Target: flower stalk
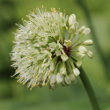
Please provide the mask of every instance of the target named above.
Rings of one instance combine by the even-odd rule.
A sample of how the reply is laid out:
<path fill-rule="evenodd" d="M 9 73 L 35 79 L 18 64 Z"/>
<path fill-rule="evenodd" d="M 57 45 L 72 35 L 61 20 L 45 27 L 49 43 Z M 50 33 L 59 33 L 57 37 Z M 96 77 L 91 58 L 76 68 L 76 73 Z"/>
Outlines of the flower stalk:
<path fill-rule="evenodd" d="M 80 78 L 82 82 L 87 93 L 91 103 L 93 110 L 100 110 L 100 108 L 95 95 L 94 91 L 90 82 L 87 76 L 86 75 L 85 70 L 84 72 L 83 68 L 80 68 L 81 74 L 80 73 Z"/>

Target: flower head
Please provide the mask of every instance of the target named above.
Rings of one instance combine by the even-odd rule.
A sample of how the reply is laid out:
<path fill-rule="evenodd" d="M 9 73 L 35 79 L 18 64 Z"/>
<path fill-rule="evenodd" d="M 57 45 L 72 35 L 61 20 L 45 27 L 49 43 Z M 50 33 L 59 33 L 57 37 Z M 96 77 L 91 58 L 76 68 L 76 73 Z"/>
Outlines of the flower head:
<path fill-rule="evenodd" d="M 49 11 L 39 10 L 39 9 L 30 14 L 27 21 L 24 21 L 24 24 L 19 26 L 19 28 L 16 33 L 15 36 L 14 46 L 11 53 L 12 57 L 13 64 L 12 66 L 16 68 L 16 72 L 15 75 L 17 75 L 18 82 L 25 84 L 30 88 L 34 88 L 32 87 L 37 86 L 39 87 L 48 85 L 49 87 L 54 88 L 58 86 L 58 85 L 62 85 L 64 86 L 69 84 L 73 82 L 80 73 L 79 69 L 78 69 L 82 64 L 82 60 L 86 55 L 90 57 L 92 57 L 92 52 L 85 47 L 94 43 L 90 40 L 83 41 L 83 37 L 89 33 L 91 29 L 84 27 L 86 26 L 79 27 L 75 14 L 70 15 L 70 16 L 66 15 L 61 12 L 58 11 L 58 13 L 55 9 L 51 9 L 53 10 L 48 12 Z"/>

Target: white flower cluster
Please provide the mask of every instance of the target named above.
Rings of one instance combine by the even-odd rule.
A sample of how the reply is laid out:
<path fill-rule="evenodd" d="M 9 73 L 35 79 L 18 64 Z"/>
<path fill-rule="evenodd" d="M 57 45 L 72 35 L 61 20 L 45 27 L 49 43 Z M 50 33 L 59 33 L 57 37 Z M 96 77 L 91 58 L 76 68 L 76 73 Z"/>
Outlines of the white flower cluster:
<path fill-rule="evenodd" d="M 24 25 L 20 25 L 19 28 L 16 33 L 15 36 L 14 46 L 12 50 L 11 57 L 13 64 L 12 66 L 16 68 L 16 73 L 13 75 L 17 75 L 18 82 L 22 83 L 23 84 L 27 84 L 27 87 L 32 88 L 36 86 L 40 87 L 48 85 L 49 87 L 54 88 L 60 85 L 64 86 L 69 84 L 75 80 L 76 78 L 80 73 L 79 69 L 77 68 L 81 66 L 83 57 L 87 55 L 87 56 L 92 57 L 93 55 L 91 51 L 87 50 L 86 46 L 93 44 L 93 40 L 89 40 L 83 41 L 82 38 L 90 32 L 90 29 L 85 27 L 86 26 L 79 27 L 75 14 L 68 16 L 58 11 L 58 12 L 54 9 L 53 8 L 51 12 L 37 9 L 34 13 L 33 11 L 29 16 L 28 14 L 28 20 L 24 21 Z"/>

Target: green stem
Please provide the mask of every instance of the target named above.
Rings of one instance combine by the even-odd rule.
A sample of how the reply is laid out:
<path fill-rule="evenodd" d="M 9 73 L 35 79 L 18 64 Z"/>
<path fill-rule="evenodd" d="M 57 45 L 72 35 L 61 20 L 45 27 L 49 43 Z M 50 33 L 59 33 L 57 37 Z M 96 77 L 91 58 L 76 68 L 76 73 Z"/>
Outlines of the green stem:
<path fill-rule="evenodd" d="M 93 108 L 93 110 L 100 110 L 100 108 L 97 101 L 94 91 L 90 82 L 87 76 L 86 75 L 86 74 L 82 68 L 80 68 L 81 74 L 80 73 L 80 78 L 82 82 L 89 97 L 91 104 Z"/>
<path fill-rule="evenodd" d="M 110 79 L 110 72 L 108 66 L 109 68 L 107 61 L 107 60 L 100 46 L 99 42 L 97 38 L 97 36 L 94 25 L 93 24 L 89 10 L 89 9 L 86 4 L 85 0 L 76 0 L 78 4 L 82 9 L 85 15 L 86 20 L 88 24 L 91 29 L 92 38 L 95 44 L 95 46 L 97 50 L 97 51 L 99 54 L 99 56 L 103 64 L 106 74 L 107 79 Z"/>

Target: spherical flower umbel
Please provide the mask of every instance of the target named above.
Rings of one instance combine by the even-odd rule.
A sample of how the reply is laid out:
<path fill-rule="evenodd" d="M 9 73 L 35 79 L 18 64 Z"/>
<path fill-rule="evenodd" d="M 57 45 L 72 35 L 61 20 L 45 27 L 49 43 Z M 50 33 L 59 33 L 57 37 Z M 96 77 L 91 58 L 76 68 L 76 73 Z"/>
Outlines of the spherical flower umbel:
<path fill-rule="evenodd" d="M 86 55 L 90 57 L 93 55 L 91 51 L 86 48 L 86 46 L 93 44 L 93 40 L 83 40 L 83 39 L 90 31 L 90 29 L 85 27 L 85 26 L 80 27 L 77 21 L 76 22 L 76 18 L 75 14 L 71 14 L 70 16 L 66 15 L 63 13 L 54 9 L 50 11 L 45 11 L 42 9 L 38 9 L 28 15 L 28 20 L 24 21 L 24 25 L 19 25 L 19 28 L 15 34 L 15 37 L 14 46 L 12 50 L 11 57 L 13 64 L 12 66 L 15 67 L 16 71 L 17 72 L 13 75 L 17 75 L 18 82 L 22 83 L 23 84 L 27 84 L 27 87 L 32 88 L 36 86 L 40 87 L 48 85 L 49 87 L 54 88 L 58 86 L 59 85 L 65 86 L 70 84 L 75 80 L 77 76 L 79 76 L 80 72 L 78 68 L 82 65 L 82 60 Z"/>

